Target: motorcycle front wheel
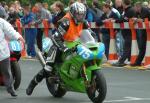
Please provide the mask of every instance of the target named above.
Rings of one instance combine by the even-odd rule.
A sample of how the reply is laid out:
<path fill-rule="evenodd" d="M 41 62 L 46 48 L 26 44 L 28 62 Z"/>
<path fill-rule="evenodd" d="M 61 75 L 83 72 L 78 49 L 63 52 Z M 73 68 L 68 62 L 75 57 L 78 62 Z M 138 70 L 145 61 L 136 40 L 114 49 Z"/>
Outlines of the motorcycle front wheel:
<path fill-rule="evenodd" d="M 95 70 L 97 71 L 93 71 L 92 75 L 92 79 L 90 85 L 91 86 L 87 88 L 87 92 L 88 96 L 91 100 L 93 103 L 103 103 L 104 100 L 106 96 L 107 90 L 106 80 L 101 70 Z"/>
<path fill-rule="evenodd" d="M 63 97 L 66 93 L 66 90 L 58 83 L 54 80 L 49 78 L 46 78 L 46 81 L 47 87 L 50 93 L 55 97 L 59 98 Z"/>

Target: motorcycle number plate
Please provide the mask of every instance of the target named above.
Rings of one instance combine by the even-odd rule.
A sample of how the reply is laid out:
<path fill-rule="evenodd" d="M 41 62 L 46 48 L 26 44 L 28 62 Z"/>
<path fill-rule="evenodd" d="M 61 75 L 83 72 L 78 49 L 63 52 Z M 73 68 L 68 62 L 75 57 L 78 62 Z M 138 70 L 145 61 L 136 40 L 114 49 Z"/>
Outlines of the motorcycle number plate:
<path fill-rule="evenodd" d="M 10 41 L 9 44 L 9 48 L 11 52 L 16 51 L 21 51 L 22 50 L 20 42 L 16 40 L 12 40 L 14 41 Z"/>

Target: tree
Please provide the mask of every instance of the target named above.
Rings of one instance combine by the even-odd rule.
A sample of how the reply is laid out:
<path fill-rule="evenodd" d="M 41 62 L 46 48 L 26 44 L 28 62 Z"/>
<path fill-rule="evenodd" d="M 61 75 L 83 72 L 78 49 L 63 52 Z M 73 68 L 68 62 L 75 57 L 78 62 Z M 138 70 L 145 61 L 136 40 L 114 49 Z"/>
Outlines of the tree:
<path fill-rule="evenodd" d="M 25 3 L 29 3 L 33 5 L 37 2 L 47 2 L 50 6 L 53 2 L 58 1 L 56 0 L 17 0 L 20 1 L 22 5 Z M 150 1 L 148 0 L 132 0 L 132 4 L 133 4 L 138 1 L 142 2 L 146 1 Z M 63 2 L 66 6 L 67 5 L 69 1 L 69 0 L 57 0 Z M 12 1 L 16 1 L 14 0 L 5 0 L 5 2 L 7 2 L 7 4 L 11 2 Z M 87 0 L 87 3 L 90 4 L 91 4 L 92 0 Z M 106 1 L 104 0 L 99 0 L 99 2 Z M 4 1 L 4 0 L 0 0 L 0 2 Z M 115 1 L 113 0 L 112 0 L 113 2 Z"/>

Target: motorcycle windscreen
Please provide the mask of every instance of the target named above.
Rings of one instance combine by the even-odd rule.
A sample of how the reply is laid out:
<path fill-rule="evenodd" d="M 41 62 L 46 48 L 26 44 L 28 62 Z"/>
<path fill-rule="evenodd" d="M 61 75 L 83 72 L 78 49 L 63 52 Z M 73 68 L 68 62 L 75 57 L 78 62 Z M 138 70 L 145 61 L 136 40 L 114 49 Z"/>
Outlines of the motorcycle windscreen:
<path fill-rule="evenodd" d="M 81 43 L 86 45 L 89 44 L 87 45 L 91 44 L 95 44 L 96 42 L 94 38 L 92 36 L 89 30 L 87 29 L 81 31 L 80 39 Z"/>

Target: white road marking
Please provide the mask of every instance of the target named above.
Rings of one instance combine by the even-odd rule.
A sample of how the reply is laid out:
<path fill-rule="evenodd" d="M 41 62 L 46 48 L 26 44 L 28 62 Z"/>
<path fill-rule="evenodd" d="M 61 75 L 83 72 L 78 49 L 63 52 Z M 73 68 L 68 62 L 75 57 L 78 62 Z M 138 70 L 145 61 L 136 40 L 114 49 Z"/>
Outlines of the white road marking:
<path fill-rule="evenodd" d="M 150 101 L 150 98 L 143 98 L 131 97 L 123 97 L 126 99 L 114 100 L 107 100 L 103 102 L 106 103 L 114 103 L 121 102 L 134 101 L 142 101 L 143 100 Z"/>

